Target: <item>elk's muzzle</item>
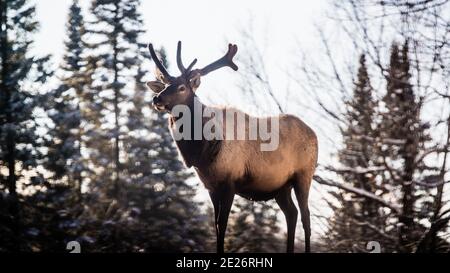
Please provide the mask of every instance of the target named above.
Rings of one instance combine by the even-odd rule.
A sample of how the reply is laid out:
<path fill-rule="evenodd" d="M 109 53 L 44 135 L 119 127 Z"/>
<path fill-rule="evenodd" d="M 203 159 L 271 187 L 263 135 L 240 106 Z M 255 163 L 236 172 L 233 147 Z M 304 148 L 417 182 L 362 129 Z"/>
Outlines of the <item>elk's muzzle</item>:
<path fill-rule="evenodd" d="M 155 95 L 157 96 L 154 96 L 152 102 L 153 106 L 156 110 L 161 111 L 165 110 L 165 106 L 163 102 L 162 101 L 161 97 L 159 95 Z"/>

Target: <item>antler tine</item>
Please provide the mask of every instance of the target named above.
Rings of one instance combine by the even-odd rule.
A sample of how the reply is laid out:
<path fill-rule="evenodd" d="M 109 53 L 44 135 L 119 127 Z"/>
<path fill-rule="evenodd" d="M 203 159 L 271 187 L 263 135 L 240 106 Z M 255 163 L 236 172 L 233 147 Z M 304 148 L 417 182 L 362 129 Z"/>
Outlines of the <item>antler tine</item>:
<path fill-rule="evenodd" d="M 181 41 L 178 41 L 177 48 L 177 65 L 181 73 L 184 74 L 186 70 L 186 69 L 183 64 L 182 62 L 181 53 Z"/>
<path fill-rule="evenodd" d="M 197 62 L 197 59 L 194 59 L 191 63 L 186 70 L 187 73 L 189 73 L 193 67 Z"/>
<path fill-rule="evenodd" d="M 233 61 L 233 57 L 236 55 L 237 51 L 237 45 L 231 44 L 229 44 L 227 53 L 221 58 L 203 68 L 199 70 L 201 75 L 203 76 L 211 72 L 223 67 L 227 66 L 231 68 L 235 71 L 239 70 L 238 69 L 238 67 Z"/>
<path fill-rule="evenodd" d="M 161 72 L 163 75 L 165 79 L 170 80 L 174 78 L 168 73 L 166 69 L 163 65 L 158 58 L 151 42 L 148 47 L 152 58 L 154 62 L 157 67 Z"/>
<path fill-rule="evenodd" d="M 187 68 L 185 68 L 182 61 L 181 52 L 181 48 L 182 44 L 180 40 L 177 45 L 177 65 L 182 75 L 188 75 L 195 64 L 196 64 L 197 60 L 198 59 L 194 59 L 191 63 Z"/>

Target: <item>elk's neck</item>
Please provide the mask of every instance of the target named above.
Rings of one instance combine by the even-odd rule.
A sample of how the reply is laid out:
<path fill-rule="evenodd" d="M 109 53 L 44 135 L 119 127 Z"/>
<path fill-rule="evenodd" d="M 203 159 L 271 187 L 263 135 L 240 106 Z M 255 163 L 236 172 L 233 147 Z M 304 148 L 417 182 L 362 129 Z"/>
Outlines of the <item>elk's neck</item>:
<path fill-rule="evenodd" d="M 201 169 L 210 165 L 215 159 L 220 150 L 221 144 L 221 140 L 205 140 L 203 134 L 203 126 L 210 118 L 204 118 L 202 114 L 207 106 L 200 102 L 196 96 L 192 101 L 188 106 L 190 110 L 190 122 L 191 128 L 190 137 L 186 139 L 175 140 L 176 145 L 187 167 L 193 166 Z M 176 130 L 176 123 L 180 117 L 177 118 L 170 114 L 169 127 L 173 134 L 173 130 Z M 195 126 L 196 122 L 200 125 Z M 202 115 L 199 118 L 198 115 Z"/>

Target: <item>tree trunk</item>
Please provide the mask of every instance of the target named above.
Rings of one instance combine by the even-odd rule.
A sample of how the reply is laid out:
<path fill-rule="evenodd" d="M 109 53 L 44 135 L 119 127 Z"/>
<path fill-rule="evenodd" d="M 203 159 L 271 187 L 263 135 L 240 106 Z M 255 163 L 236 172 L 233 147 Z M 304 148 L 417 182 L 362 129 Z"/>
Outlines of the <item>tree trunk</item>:
<path fill-rule="evenodd" d="M 119 134 L 119 93 L 120 91 L 117 85 L 118 81 L 118 72 L 119 74 L 118 67 L 118 46 L 117 37 L 114 37 L 113 48 L 113 58 L 114 80 L 113 88 L 114 94 L 114 116 L 115 120 L 114 131 L 115 132 L 114 137 L 114 162 L 115 172 L 113 194 L 114 198 L 118 199 L 120 190 L 120 172 L 121 168 L 119 155 L 120 157 L 119 142 L 120 141 Z M 118 15 L 119 6 L 116 3 L 115 16 L 115 27 L 120 23 Z"/>
<path fill-rule="evenodd" d="M 5 100 L 6 122 L 8 124 L 12 124 L 13 120 L 12 113 L 10 105 L 11 93 L 12 91 L 6 82 L 8 82 L 9 73 L 8 54 L 7 50 L 8 46 L 8 39 L 7 16 L 7 5 L 5 1 L 1 1 L 1 17 L 2 27 L 4 27 L 3 33 L 1 39 L 2 63 L 2 79 L 1 88 L 4 93 L 5 91 Z M 8 171 L 7 186 L 10 194 L 13 199 L 16 195 L 16 186 L 15 163 L 15 145 L 15 137 L 12 131 L 8 130 L 6 138 L 6 160 L 8 167 Z"/>
<path fill-rule="evenodd" d="M 83 184 L 81 172 L 83 172 L 77 168 L 76 172 L 75 173 L 75 181 L 76 185 L 77 197 L 78 201 L 81 201 L 82 197 L 82 182 Z M 77 164 L 80 165 L 81 163 L 81 156 L 82 138 L 81 133 L 82 135 L 81 124 L 81 119 L 80 117 L 79 124 L 79 125 L 77 137 L 78 142 L 77 153 L 78 161 L 77 159 Z M 80 102 L 78 102 L 77 106 L 77 110 L 81 118 L 81 111 Z"/>
<path fill-rule="evenodd" d="M 16 162 L 16 156 L 15 151 L 16 147 L 15 136 L 15 132 L 9 129 L 6 136 L 6 161 L 8 168 L 8 177 L 6 180 L 10 198 L 9 213 L 13 217 L 11 230 L 13 230 L 14 236 L 13 240 L 14 242 L 13 249 L 17 251 L 20 249 L 19 230 L 19 206 L 17 197 L 16 184 L 17 177 L 15 172 Z M 10 102 L 11 98 L 11 93 L 12 91 L 9 85 L 7 84 L 9 76 L 9 69 L 8 42 L 7 11 L 8 6 L 5 0 L 0 2 L 1 21 L 0 28 L 4 28 L 0 37 L 0 43 L 2 59 L 2 80 L 0 83 L 1 89 L 5 94 L 4 108 L 6 112 L 6 124 L 13 124 L 13 119 Z"/>
<path fill-rule="evenodd" d="M 413 178 L 415 159 L 415 155 L 417 152 L 418 147 L 415 145 L 414 136 L 407 137 L 403 152 L 404 162 L 404 172 L 402 178 L 402 213 L 399 220 L 401 224 L 399 232 L 400 251 L 405 252 L 411 253 L 413 249 L 412 242 L 414 242 L 414 238 L 412 238 L 412 233 L 414 230 L 414 205 L 415 201 L 413 187 Z"/>

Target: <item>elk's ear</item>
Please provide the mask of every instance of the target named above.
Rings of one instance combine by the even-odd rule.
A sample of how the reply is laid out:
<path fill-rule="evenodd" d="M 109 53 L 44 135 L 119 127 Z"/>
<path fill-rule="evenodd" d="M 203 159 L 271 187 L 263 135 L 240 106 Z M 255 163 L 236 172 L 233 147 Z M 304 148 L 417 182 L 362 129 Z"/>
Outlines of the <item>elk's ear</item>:
<path fill-rule="evenodd" d="M 156 68 L 154 72 L 156 79 L 163 83 L 170 84 L 169 79 L 167 79 L 165 78 L 163 73 L 157 68 Z"/>
<path fill-rule="evenodd" d="M 147 85 L 153 92 L 158 93 L 159 93 L 165 89 L 165 84 L 159 81 L 150 81 L 146 83 L 148 84 Z"/>
<path fill-rule="evenodd" d="M 189 84 L 192 90 L 195 91 L 199 86 L 201 82 L 200 79 L 200 75 L 201 77 L 200 73 L 196 73 L 195 76 L 194 76 L 190 79 Z"/>

